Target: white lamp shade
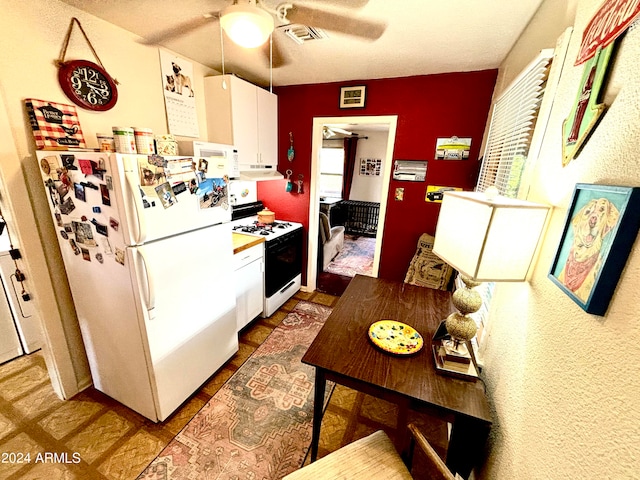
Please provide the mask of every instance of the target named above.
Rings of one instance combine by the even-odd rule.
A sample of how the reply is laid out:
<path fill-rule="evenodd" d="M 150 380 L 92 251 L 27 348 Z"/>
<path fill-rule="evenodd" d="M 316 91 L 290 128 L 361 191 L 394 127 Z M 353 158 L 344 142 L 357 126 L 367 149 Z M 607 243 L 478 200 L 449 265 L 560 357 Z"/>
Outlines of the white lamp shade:
<path fill-rule="evenodd" d="M 489 201 L 483 193 L 471 192 L 446 192 L 443 199 L 436 230 L 433 252 L 461 273 L 477 281 L 525 281 L 546 220 L 549 206 L 521 200 L 501 197 Z"/>
<path fill-rule="evenodd" d="M 240 4 L 227 7 L 221 12 L 220 21 L 221 26 L 234 43 L 246 48 L 254 48 L 264 44 L 274 29 L 274 23 L 272 15 L 260 8 L 252 5 L 243 5 Z"/>

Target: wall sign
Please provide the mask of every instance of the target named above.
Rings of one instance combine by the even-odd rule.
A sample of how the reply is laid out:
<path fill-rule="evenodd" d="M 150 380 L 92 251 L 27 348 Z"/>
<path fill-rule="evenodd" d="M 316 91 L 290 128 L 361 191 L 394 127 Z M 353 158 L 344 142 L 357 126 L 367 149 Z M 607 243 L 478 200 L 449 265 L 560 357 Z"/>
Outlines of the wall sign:
<path fill-rule="evenodd" d="M 640 0 L 605 0 L 601 7 L 591 20 L 585 29 L 580 48 L 575 64 L 576 66 L 583 63 L 594 56 L 599 47 L 603 48 L 613 43 L 630 25 L 640 14 Z"/>
<path fill-rule="evenodd" d="M 436 147 L 435 160 L 465 160 L 469 158 L 470 147 L 472 139 L 470 138 L 460 138 L 456 136 L 448 138 L 438 138 L 436 142 Z"/>
<path fill-rule="evenodd" d="M 588 60 L 585 65 L 577 96 L 570 114 L 563 123 L 563 156 L 562 163 L 564 167 L 576 157 L 607 107 L 604 103 L 597 103 L 608 67 L 614 45 L 612 44 L 603 49 L 598 49 L 595 56 Z"/>
<path fill-rule="evenodd" d="M 574 105 L 569 115 L 563 124 L 563 156 L 562 163 L 565 167 L 572 159 L 576 157 L 605 110 L 607 105 L 596 103 L 600 95 L 609 65 L 615 41 L 640 15 L 640 0 L 605 0 L 584 30 L 580 49 L 575 62 L 576 66 L 585 64 L 584 70 Z"/>

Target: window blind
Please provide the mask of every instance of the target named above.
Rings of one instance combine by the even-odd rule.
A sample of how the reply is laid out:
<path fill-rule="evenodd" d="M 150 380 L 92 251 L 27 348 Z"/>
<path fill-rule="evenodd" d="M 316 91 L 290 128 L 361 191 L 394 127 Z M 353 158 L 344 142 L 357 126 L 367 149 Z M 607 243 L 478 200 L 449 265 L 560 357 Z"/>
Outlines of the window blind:
<path fill-rule="evenodd" d="M 551 50 L 545 50 L 532 62 L 521 73 L 495 102 L 492 115 L 476 190 L 483 191 L 490 186 L 495 185 L 501 194 L 508 197 L 516 197 L 529 150 L 548 76 L 553 53 Z"/>

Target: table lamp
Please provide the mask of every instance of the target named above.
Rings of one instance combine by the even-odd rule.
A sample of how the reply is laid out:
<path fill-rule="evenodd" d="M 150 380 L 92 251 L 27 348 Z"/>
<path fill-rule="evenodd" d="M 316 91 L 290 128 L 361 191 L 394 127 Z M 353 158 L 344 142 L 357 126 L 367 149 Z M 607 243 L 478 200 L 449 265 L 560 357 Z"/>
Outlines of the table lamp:
<path fill-rule="evenodd" d="M 453 293 L 452 302 L 458 311 L 451 314 L 445 321 L 446 330 L 454 342 L 456 348 L 461 344 L 467 348 L 477 370 L 477 364 L 470 342 L 478 330 L 475 320 L 469 316 L 481 308 L 482 300 L 478 292 L 472 288 L 483 282 L 507 281 L 512 282 L 525 281 L 546 221 L 549 206 L 522 200 L 499 196 L 494 188 L 485 193 L 475 192 L 449 191 L 444 193 L 436 231 L 433 253 L 457 270 L 464 285 Z"/>

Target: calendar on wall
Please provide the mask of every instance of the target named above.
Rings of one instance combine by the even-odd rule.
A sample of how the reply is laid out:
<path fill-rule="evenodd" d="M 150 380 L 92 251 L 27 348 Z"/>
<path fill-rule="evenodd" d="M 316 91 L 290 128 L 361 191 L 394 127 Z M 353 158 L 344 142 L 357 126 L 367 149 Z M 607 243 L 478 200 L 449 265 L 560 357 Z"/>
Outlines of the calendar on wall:
<path fill-rule="evenodd" d="M 360 158 L 360 175 L 373 176 L 380 176 L 381 172 L 381 165 L 382 159 L 370 159 Z"/>
<path fill-rule="evenodd" d="M 162 80 L 169 133 L 180 136 L 199 137 L 199 131 L 193 82 L 193 64 L 186 60 L 159 49 L 161 68 Z"/>

